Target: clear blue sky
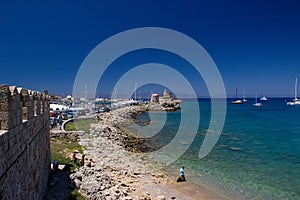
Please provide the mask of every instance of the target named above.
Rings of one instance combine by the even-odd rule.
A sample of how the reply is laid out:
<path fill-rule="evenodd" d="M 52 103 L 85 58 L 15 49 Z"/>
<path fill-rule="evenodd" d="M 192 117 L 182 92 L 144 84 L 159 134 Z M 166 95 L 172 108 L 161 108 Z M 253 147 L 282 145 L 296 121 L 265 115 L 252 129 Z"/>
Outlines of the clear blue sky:
<path fill-rule="evenodd" d="M 152 26 L 173 29 L 183 33 L 193 38 L 205 48 L 215 62 L 222 75 L 228 96 L 233 95 L 237 86 L 247 94 L 252 96 L 257 92 L 262 95 L 273 96 L 292 96 L 295 77 L 300 76 L 300 2 L 296 0 L 278 1 L 203 1 L 146 1 L 125 0 L 121 1 L 50 1 L 46 2 L 36 1 L 0 1 L 0 82 L 38 90 L 48 89 L 50 93 L 59 94 L 70 94 L 77 71 L 84 59 L 93 48 L 110 36 L 129 29 Z M 143 55 L 140 57 L 135 59 L 143 59 Z"/>

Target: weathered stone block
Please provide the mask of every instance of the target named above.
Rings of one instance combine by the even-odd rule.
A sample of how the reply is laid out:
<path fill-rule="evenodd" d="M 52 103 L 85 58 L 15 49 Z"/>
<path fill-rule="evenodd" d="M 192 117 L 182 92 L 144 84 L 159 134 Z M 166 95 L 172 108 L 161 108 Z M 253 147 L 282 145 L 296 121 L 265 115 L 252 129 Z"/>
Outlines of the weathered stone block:
<path fill-rule="evenodd" d="M 9 128 L 8 120 L 6 119 L 1 119 L 0 122 L 1 123 L 0 126 L 1 130 L 8 130 Z"/>
<path fill-rule="evenodd" d="M 8 118 L 8 111 L 0 111 L 0 121 L 2 119 L 3 120 Z"/>
<path fill-rule="evenodd" d="M 9 111 L 9 107 L 8 103 L 4 102 L 0 102 L 0 111 L 4 111 L 5 112 Z"/>

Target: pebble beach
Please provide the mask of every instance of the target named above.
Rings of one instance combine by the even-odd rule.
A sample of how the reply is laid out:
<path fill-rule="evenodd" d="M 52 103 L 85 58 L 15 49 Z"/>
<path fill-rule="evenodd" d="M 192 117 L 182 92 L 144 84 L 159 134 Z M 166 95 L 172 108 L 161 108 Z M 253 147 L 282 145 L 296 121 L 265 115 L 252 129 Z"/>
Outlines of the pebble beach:
<path fill-rule="evenodd" d="M 70 177 L 73 181 L 80 192 L 86 199 L 143 199 L 147 200 L 158 199 L 195 199 L 199 200 L 204 199 L 221 199 L 221 198 L 201 187 L 188 181 L 184 182 L 176 182 L 178 172 L 170 171 L 170 169 L 162 163 L 153 162 L 146 157 L 146 147 L 143 146 L 143 140 L 137 138 L 126 130 L 123 125 L 133 122 L 133 117 L 148 110 L 143 106 L 133 106 L 119 109 L 99 115 L 100 122 L 91 125 L 90 133 L 81 135 L 79 143 L 85 147 L 84 153 L 86 157 L 85 165 L 76 170 Z M 89 159 L 93 160 L 92 166 L 87 166 Z"/>

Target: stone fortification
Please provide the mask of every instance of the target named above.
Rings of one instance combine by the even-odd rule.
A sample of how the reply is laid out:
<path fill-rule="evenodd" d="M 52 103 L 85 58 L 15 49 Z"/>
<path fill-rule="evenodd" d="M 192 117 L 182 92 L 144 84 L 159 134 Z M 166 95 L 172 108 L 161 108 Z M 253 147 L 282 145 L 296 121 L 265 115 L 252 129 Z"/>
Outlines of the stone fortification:
<path fill-rule="evenodd" d="M 171 92 L 167 92 L 166 89 L 163 94 L 163 97 L 160 97 L 159 94 L 152 94 L 150 104 L 148 105 L 148 109 L 151 111 L 174 111 L 178 109 L 180 109 L 180 105 L 182 102 L 182 100 L 178 100 L 176 96 Z"/>
<path fill-rule="evenodd" d="M 50 171 L 50 165 L 51 159 L 50 155 L 49 114 L 49 97 L 46 92 L 42 93 L 12 86 L 4 85 L 0 85 L 0 199 L 43 199 L 46 193 L 48 176 Z"/>

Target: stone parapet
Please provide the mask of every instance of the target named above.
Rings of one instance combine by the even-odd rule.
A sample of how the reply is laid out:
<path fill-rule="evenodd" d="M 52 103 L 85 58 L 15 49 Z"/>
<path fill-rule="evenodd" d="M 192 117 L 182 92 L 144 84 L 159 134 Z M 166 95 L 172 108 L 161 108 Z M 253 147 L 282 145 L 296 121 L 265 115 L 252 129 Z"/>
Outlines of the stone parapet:
<path fill-rule="evenodd" d="M 49 116 L 49 97 L 47 93 L 42 93 L 21 88 L 17 88 L 16 86 L 0 85 L 0 199 L 43 199 L 46 193 L 48 176 L 50 171 L 50 164 L 51 160 L 50 151 L 50 138 L 49 131 L 50 127 Z"/>

